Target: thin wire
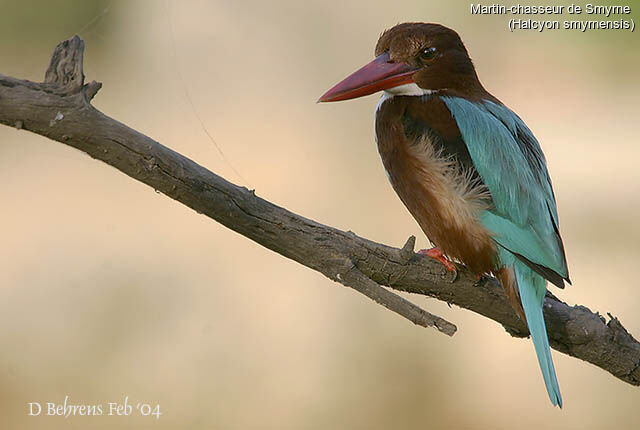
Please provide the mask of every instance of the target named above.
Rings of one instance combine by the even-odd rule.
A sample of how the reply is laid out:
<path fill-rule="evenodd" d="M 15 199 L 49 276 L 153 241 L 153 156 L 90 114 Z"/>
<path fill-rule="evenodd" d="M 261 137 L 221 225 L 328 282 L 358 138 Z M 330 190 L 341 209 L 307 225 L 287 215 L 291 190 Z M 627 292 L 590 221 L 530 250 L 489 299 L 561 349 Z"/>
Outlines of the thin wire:
<path fill-rule="evenodd" d="M 102 17 L 109 13 L 110 10 L 114 2 L 114 0 L 112 0 L 106 8 L 87 23 L 82 29 L 75 33 L 79 35 L 84 32 L 99 21 Z"/>
<path fill-rule="evenodd" d="M 208 130 L 199 114 L 198 113 L 190 95 L 188 88 L 180 70 L 180 65 L 175 44 L 175 40 L 173 27 L 170 14 L 170 7 L 169 0 L 166 3 L 167 19 L 169 26 L 173 55 L 176 66 L 176 71 L 181 82 L 184 93 L 194 115 L 197 119 L 202 129 L 216 148 L 221 158 L 232 170 L 238 178 L 242 181 L 250 188 L 249 182 L 245 179 L 226 157 L 218 144 Z"/>

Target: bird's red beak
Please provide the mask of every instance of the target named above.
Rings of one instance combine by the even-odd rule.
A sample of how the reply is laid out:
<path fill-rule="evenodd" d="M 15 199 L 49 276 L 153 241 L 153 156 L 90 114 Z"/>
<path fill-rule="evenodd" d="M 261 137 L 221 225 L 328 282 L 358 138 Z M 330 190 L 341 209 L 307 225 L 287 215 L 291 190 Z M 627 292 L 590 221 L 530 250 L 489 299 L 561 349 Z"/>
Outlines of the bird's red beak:
<path fill-rule="evenodd" d="M 412 76 L 418 69 L 403 62 L 391 62 L 388 53 L 384 53 L 375 58 L 375 59 L 340 82 L 319 98 L 318 102 L 329 102 L 347 100 L 372 94 L 378 91 L 395 87 L 404 84 L 413 83 Z"/>

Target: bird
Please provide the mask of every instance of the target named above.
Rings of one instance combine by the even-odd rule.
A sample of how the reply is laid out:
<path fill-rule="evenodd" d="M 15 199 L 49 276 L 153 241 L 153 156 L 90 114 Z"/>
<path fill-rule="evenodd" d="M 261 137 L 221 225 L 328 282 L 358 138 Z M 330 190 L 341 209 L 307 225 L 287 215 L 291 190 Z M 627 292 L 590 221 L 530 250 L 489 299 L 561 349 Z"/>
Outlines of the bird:
<path fill-rule="evenodd" d="M 420 252 L 441 262 L 449 271 L 455 271 L 455 262 L 461 263 L 478 276 L 494 274 L 501 283 L 516 314 L 527 324 L 548 395 L 553 405 L 562 408 L 562 398 L 550 350 L 543 310 L 547 281 L 561 288 L 570 282 L 564 245 L 560 235 L 557 205 L 544 154 L 536 138 L 521 118 L 483 87 L 466 48 L 457 32 L 440 24 L 412 22 L 399 24 L 383 32 L 376 45 L 374 59 L 327 91 L 317 102 L 332 102 L 352 99 L 383 91 L 375 112 L 375 135 L 378 151 L 392 187 L 434 247 Z"/>

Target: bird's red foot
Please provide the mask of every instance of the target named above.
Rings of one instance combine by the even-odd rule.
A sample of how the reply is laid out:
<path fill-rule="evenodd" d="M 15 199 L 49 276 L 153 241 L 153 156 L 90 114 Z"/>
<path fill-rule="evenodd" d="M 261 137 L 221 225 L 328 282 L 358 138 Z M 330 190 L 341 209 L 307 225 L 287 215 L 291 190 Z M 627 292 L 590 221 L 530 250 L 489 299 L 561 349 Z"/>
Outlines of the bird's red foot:
<path fill-rule="evenodd" d="M 425 255 L 438 261 L 443 264 L 446 269 L 451 272 L 456 273 L 456 268 L 455 264 L 450 261 L 446 258 L 442 252 L 438 247 L 436 247 L 429 249 L 423 249 L 418 251 L 419 254 Z"/>

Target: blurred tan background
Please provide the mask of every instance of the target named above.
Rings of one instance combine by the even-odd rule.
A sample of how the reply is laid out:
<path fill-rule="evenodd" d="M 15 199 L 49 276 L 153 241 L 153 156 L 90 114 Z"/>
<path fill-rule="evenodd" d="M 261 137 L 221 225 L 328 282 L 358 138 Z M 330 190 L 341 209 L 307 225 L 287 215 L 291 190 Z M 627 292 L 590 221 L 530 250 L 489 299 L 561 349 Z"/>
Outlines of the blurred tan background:
<path fill-rule="evenodd" d="M 563 411 L 550 407 L 530 341 L 510 338 L 499 325 L 475 314 L 420 296 L 412 300 L 456 323 L 460 330 L 453 339 L 416 326 L 314 272 L 269 251 L 67 146 L 3 126 L 0 130 L 0 236 L 0 428 L 315 429 L 465 428 L 472 429 L 555 428 L 571 429 L 638 428 L 639 390 L 588 364 L 553 352 L 565 404 Z M 150 1 L 2 1 L 0 20 L 0 74 L 41 81 L 54 45 L 78 32 L 86 40 L 85 75 L 105 84 L 94 101 L 95 107 L 237 183 L 255 188 L 259 195 L 307 217 L 398 247 L 413 233 L 422 248 L 428 243 L 387 183 L 373 140 L 373 114 L 378 96 L 337 104 L 315 105 L 322 92 L 371 59 L 380 31 L 402 21 L 433 21 L 455 28 L 465 41 L 484 85 L 525 120 L 542 144 L 553 177 L 573 286 L 554 293 L 564 300 L 618 316 L 629 331 L 640 337 L 640 292 L 637 287 L 640 247 L 639 48 L 638 33 L 606 31 L 507 32 L 506 17 L 469 16 L 469 2 L 399 0 L 391 2 L 215 1 L 173 2 Z M 28 417 L 28 402 L 63 402 L 66 394 L 72 403 L 142 402 L 160 405 L 162 417 Z M 184 91 L 231 163 L 246 180 L 238 178 L 203 132 Z"/>

